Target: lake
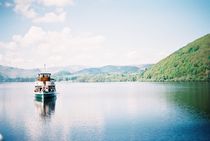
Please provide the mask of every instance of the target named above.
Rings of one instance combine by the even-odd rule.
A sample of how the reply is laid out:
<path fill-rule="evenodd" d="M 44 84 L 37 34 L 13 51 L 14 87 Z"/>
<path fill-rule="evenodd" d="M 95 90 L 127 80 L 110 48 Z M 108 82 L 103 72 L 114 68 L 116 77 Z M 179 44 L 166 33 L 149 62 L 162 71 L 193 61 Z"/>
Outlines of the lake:
<path fill-rule="evenodd" d="M 170 141 L 206 141 L 210 139 L 210 83 L 153 83 L 149 82 L 129 83 L 79 83 L 57 82 L 57 88 L 58 94 L 56 98 L 44 100 L 35 98 L 33 93 L 34 83 L 0 83 L 0 133 L 6 141 L 20 140 L 21 141 L 45 141 L 49 140 L 84 141 Z"/>

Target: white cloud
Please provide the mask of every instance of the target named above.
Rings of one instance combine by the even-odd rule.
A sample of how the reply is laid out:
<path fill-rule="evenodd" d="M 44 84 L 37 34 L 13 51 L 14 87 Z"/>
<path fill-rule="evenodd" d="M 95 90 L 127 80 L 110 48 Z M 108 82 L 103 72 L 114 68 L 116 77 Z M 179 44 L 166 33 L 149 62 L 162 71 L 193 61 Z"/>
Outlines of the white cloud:
<path fill-rule="evenodd" d="M 26 68 L 32 68 L 41 67 L 46 63 L 48 67 L 53 66 L 79 65 L 93 66 L 111 65 L 126 65 L 141 64 L 146 63 L 155 62 L 159 61 L 164 54 L 167 55 L 167 51 L 163 54 L 159 54 L 159 48 L 150 48 L 151 44 L 146 44 L 150 47 L 128 47 L 121 45 L 116 44 L 112 45 L 105 43 L 105 37 L 101 35 L 96 35 L 92 33 L 80 33 L 74 34 L 69 27 L 65 27 L 58 31 L 47 31 L 42 28 L 38 26 L 32 26 L 25 34 L 21 35 L 14 35 L 10 41 L 6 42 L 0 42 L 0 64 Z"/>
<path fill-rule="evenodd" d="M 34 19 L 33 18 L 33 22 L 38 23 L 51 23 L 60 22 L 64 22 L 66 18 L 66 13 L 64 12 L 59 13 L 49 12 L 50 13 L 45 13 L 45 15 L 43 16 L 38 17 Z"/>
<path fill-rule="evenodd" d="M 148 63 L 152 62 L 156 62 L 162 58 L 163 54 L 158 55 L 159 48 L 144 47 L 135 48 L 137 47 L 130 47 L 128 48 L 124 46 L 115 44 L 116 45 L 110 45 L 105 42 L 105 37 L 101 35 L 96 35 L 92 33 L 78 33 L 74 34 L 69 27 L 65 27 L 58 31 L 47 31 L 42 28 L 38 26 L 32 26 L 25 34 L 21 35 L 14 35 L 10 41 L 6 42 L 0 42 L 0 64 L 26 68 L 34 68 L 41 67 L 46 63 L 48 67 L 53 66 L 79 65 L 91 66 L 114 65 L 128 65 Z"/>
<path fill-rule="evenodd" d="M 38 0 L 38 2 L 44 5 L 49 6 L 63 7 L 67 5 L 72 5 L 74 3 L 73 0 Z"/>
<path fill-rule="evenodd" d="M 64 7 L 68 6 L 73 4 L 73 0 L 15 0 L 14 6 L 14 10 L 18 13 L 29 19 L 31 19 L 32 22 L 37 23 L 51 23 L 60 22 L 64 22 L 66 18 L 66 12 L 64 11 Z M 41 12 L 36 9 L 38 7 L 42 9 L 42 12 Z"/>
<path fill-rule="evenodd" d="M 24 16 L 31 19 L 36 18 L 38 15 L 31 6 L 32 2 L 31 0 L 16 0 L 15 3 L 15 11 L 18 12 Z"/>
<path fill-rule="evenodd" d="M 46 63 L 48 67 L 53 66 L 79 65 L 94 66 L 99 66 L 111 64 L 114 65 L 129 65 L 156 62 L 161 59 L 161 55 L 158 55 L 158 48 L 153 50 L 149 47 L 144 48 L 144 47 L 139 48 L 133 47 L 126 48 L 119 46 L 107 45 L 105 42 L 105 37 L 101 35 L 96 35 L 92 33 L 73 34 L 69 27 L 65 27 L 61 30 L 57 31 L 47 31 L 40 27 L 36 26 L 32 26 L 24 35 L 14 35 L 10 42 L 0 42 L 0 55 L 1 57 L 0 64 L 5 65 L 9 65 L 18 67 L 29 68 L 41 67 Z M 152 60 L 151 58 L 152 53 L 154 57 L 155 56 Z"/>
<path fill-rule="evenodd" d="M 87 36 L 73 35 L 70 28 L 66 27 L 59 31 L 46 31 L 40 27 L 32 26 L 23 36 L 19 35 L 14 35 L 11 41 L 7 42 L 0 42 L 0 46 L 1 50 L 0 55 L 1 57 L 0 64 L 21 67 L 25 67 L 29 68 L 40 67 L 45 63 L 49 66 L 65 65 L 72 64 L 85 64 L 86 61 L 91 62 L 94 58 L 99 57 L 99 59 L 101 55 L 100 53 L 104 46 L 103 45 L 105 39 L 103 36 L 90 34 Z"/>
<path fill-rule="evenodd" d="M 22 37 L 20 37 L 20 42 L 19 40 L 20 46 L 26 47 L 30 47 L 28 46 L 33 45 L 37 43 L 42 41 L 46 34 L 42 29 L 42 28 L 34 26 L 32 26 L 26 34 Z"/>

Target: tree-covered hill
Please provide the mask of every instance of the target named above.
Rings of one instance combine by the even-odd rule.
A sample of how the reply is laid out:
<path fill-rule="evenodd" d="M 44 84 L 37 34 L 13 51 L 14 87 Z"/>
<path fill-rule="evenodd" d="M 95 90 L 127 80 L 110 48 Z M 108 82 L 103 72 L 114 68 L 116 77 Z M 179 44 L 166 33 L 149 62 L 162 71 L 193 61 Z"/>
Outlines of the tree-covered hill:
<path fill-rule="evenodd" d="M 154 81 L 209 81 L 210 79 L 210 34 L 208 34 L 188 44 L 167 57 L 151 67 L 151 68 L 144 72 L 142 76 L 143 79 Z"/>

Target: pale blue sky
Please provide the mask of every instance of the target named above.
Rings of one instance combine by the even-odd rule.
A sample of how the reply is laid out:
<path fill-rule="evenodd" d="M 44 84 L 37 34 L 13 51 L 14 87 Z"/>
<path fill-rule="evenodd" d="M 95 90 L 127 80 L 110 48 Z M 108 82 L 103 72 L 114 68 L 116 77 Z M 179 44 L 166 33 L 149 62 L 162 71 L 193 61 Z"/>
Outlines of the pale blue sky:
<path fill-rule="evenodd" d="M 210 33 L 210 1 L 208 0 L 125 0 L 54 0 L 44 0 L 34 1 L 26 0 L 26 4 L 19 0 L 15 1 L 4 1 L 0 0 L 1 5 L 0 8 L 0 32 L 0 64 L 28 68 L 38 67 L 46 63 L 50 66 L 62 65 L 79 65 L 100 66 L 109 64 L 116 65 L 128 65 L 150 63 L 155 63 L 167 56 L 171 53 L 195 39 L 204 35 Z M 14 59 L 7 59 L 11 57 Z"/>

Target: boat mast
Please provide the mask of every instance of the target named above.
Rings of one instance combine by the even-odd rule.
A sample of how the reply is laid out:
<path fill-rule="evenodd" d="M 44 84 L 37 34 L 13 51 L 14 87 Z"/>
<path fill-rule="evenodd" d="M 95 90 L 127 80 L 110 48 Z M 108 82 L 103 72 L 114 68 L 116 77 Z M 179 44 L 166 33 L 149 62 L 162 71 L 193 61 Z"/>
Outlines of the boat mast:
<path fill-rule="evenodd" d="M 44 64 L 44 72 L 48 72 L 46 70 L 46 64 Z"/>

